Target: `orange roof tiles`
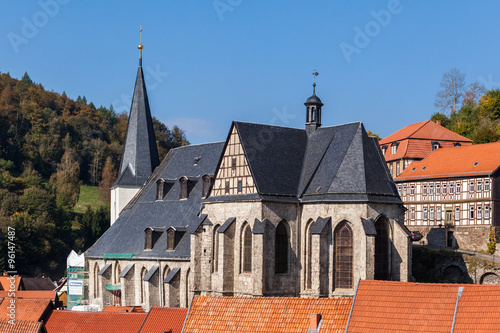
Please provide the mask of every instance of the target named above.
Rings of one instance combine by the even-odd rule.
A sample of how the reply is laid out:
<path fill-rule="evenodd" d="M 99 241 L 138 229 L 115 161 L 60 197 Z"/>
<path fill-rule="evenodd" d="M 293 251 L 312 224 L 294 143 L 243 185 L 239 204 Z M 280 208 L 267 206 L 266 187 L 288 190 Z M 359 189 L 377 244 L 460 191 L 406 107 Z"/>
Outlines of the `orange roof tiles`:
<path fill-rule="evenodd" d="M 362 280 L 359 284 L 348 329 L 349 332 L 450 332 L 453 320 L 456 298 L 459 285 L 445 284 L 431 284 Z"/>
<path fill-rule="evenodd" d="M 35 298 L 40 299 L 55 300 L 56 295 L 56 291 L 54 290 L 19 290 L 15 291 L 15 297 L 18 298 Z M 7 291 L 0 291 L 0 297 L 4 298 L 9 296 L 9 292 Z"/>
<path fill-rule="evenodd" d="M 149 312 L 139 333 L 154 333 L 167 332 L 171 330 L 174 333 L 181 333 L 188 309 L 186 308 L 157 307 L 156 307 L 153 307 Z"/>
<path fill-rule="evenodd" d="M 0 319 L 10 319 L 9 315 L 11 311 L 11 306 L 13 304 L 15 311 L 15 320 L 32 321 L 39 321 L 44 313 L 48 308 L 52 308 L 50 300 L 41 299 L 15 298 L 17 299 L 8 298 L 4 298 L 0 304 Z M 11 304 L 11 300 L 16 301 Z"/>
<path fill-rule="evenodd" d="M 454 333 L 494 332 L 499 332 L 500 322 L 500 285 L 466 285 L 458 304 Z"/>
<path fill-rule="evenodd" d="M 394 181 L 402 181 L 416 179 L 440 178 L 489 175 L 496 171 L 500 166 L 500 142 L 459 147 L 438 149 L 421 161 L 413 161 Z"/>
<path fill-rule="evenodd" d="M 281 297 L 229 297 L 195 296 L 191 305 L 184 329 L 184 333 L 207 332 L 215 331 L 223 332 L 307 332 L 309 327 L 309 315 L 315 313 L 322 314 L 320 332 L 344 332 L 353 298 L 303 298 Z"/>
<path fill-rule="evenodd" d="M 0 332 L 5 333 L 34 333 L 43 332 L 42 328 L 41 328 L 43 324 L 39 322 L 31 321 L 24 321 L 18 320 L 14 321 L 14 324 L 10 323 L 8 319 L 0 319 Z"/>
<path fill-rule="evenodd" d="M 104 312 L 139 312 L 143 313 L 145 312 L 143 308 L 140 306 L 114 306 L 108 305 L 101 311 Z"/>
<path fill-rule="evenodd" d="M 2 286 L 2 290 L 4 290 L 6 291 L 10 290 L 10 284 L 12 280 L 9 276 L 3 275 L 1 276 L 0 277 L 0 285 Z M 16 275 L 15 277 L 14 275 L 15 281 L 15 290 L 18 290 L 20 285 L 21 277 Z"/>
<path fill-rule="evenodd" d="M 442 126 L 437 124 L 430 120 L 425 121 L 409 125 L 387 137 L 379 141 L 380 147 L 388 145 L 384 158 L 388 161 L 404 158 L 418 159 L 422 159 L 432 152 L 432 142 L 439 142 L 442 148 L 447 148 L 452 147 L 455 142 L 459 143 L 463 146 L 472 145 L 472 140 L 451 131 Z M 391 153 L 391 143 L 399 143 L 395 154 Z"/>
<path fill-rule="evenodd" d="M 45 326 L 48 333 L 70 332 L 75 333 L 126 333 L 137 333 L 146 317 L 146 313 L 123 313 L 101 312 L 87 312 L 54 310 L 46 320 Z"/>

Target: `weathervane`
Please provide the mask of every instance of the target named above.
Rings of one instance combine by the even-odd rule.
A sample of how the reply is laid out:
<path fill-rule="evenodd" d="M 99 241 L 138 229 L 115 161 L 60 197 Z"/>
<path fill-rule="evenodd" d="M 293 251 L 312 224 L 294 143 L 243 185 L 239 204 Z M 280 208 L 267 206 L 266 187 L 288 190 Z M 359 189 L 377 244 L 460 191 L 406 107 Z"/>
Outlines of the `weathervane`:
<path fill-rule="evenodd" d="M 313 73 L 313 94 L 315 94 L 315 85 L 316 87 L 315 78 L 320 74 L 315 70 L 317 69 L 314 69 L 312 75 Z"/>
<path fill-rule="evenodd" d="M 140 42 L 138 46 L 138 48 L 140 51 L 139 64 L 141 68 L 142 66 L 142 51 L 143 47 L 142 42 L 142 25 L 141 23 L 139 32 L 140 34 Z"/>

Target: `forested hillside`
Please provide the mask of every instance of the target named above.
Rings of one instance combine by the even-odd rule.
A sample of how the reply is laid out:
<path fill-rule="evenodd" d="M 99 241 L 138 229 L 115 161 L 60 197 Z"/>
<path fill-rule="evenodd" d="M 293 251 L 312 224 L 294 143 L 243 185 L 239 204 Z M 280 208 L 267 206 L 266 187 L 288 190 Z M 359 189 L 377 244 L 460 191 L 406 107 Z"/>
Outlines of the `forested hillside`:
<path fill-rule="evenodd" d="M 82 251 L 92 244 L 109 225 L 109 207 L 88 208 L 84 214 L 78 214 L 73 211 L 82 184 L 99 185 L 103 202 L 109 202 L 109 187 L 115 179 L 118 168 L 127 126 L 127 114 L 116 114 L 111 107 L 96 107 L 84 97 L 79 97 L 75 101 L 62 94 L 46 91 L 41 84 L 35 84 L 26 73 L 21 80 L 11 78 L 9 74 L 0 74 L 0 236 L 2 243 L 0 258 L 0 269 L 10 270 L 8 254 L 8 231 L 9 227 L 15 228 L 15 249 L 10 262 L 20 274 L 33 276 L 45 274 L 58 279 L 65 268 L 65 259 L 71 249 Z M 182 130 L 175 126 L 171 131 L 157 119 L 153 118 L 160 158 L 164 157 L 169 149 L 189 144 Z"/>

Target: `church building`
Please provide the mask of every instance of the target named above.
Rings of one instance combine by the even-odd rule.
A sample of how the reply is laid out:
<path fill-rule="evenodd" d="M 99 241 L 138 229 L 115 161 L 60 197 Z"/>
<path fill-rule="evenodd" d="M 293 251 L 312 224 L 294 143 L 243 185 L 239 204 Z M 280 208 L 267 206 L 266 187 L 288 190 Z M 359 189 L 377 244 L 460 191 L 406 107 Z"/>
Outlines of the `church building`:
<path fill-rule="evenodd" d="M 404 225 L 404 208 L 376 139 L 368 136 L 362 123 L 358 122 L 334 126 L 322 127 L 321 120 L 323 104 L 313 88 L 313 94 L 305 103 L 306 123 L 303 129 L 283 127 L 234 121 L 224 142 L 193 145 L 172 149 L 159 165 L 143 73 L 141 55 L 119 176 L 113 187 L 111 208 L 115 213 L 111 227 L 85 254 L 86 266 L 89 273 L 89 302 L 103 307 L 107 305 L 142 305 L 147 311 L 153 306 L 187 307 L 193 295 L 332 297 L 339 296 L 352 296 L 359 279 L 405 281 L 411 279 L 411 243 L 409 231 Z"/>

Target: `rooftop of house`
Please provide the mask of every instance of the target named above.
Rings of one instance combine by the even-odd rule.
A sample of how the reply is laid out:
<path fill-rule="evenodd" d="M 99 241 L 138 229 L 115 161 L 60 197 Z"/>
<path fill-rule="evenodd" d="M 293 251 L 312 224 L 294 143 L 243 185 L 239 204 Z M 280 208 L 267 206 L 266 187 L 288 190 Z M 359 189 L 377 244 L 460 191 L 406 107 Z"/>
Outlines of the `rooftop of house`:
<path fill-rule="evenodd" d="M 34 321 L 15 320 L 13 325 L 8 319 L 0 319 L 0 327 L 2 333 L 41 333 L 45 332 L 43 329 L 43 323 Z"/>
<path fill-rule="evenodd" d="M 57 297 L 56 291 L 54 290 L 17 290 L 15 293 L 15 298 L 42 299 L 55 301 Z M 0 291 L 0 298 L 5 298 L 9 296 L 9 291 Z"/>
<path fill-rule="evenodd" d="M 395 182 L 422 179 L 427 179 L 461 177 L 488 176 L 494 174 L 500 168 L 500 141 L 493 143 L 481 144 L 459 147 L 437 149 L 424 159 L 420 161 L 413 161 L 395 180 Z"/>
<path fill-rule="evenodd" d="M 48 333 L 70 332 L 75 333 L 126 333 L 137 333 L 146 318 L 147 313 L 132 313 L 94 312 L 66 311 L 60 310 L 54 310 L 48 317 L 45 323 L 45 327 Z"/>
<path fill-rule="evenodd" d="M 14 298 L 15 310 L 15 316 L 16 320 L 31 321 L 38 321 L 43 320 L 45 316 L 53 307 L 52 301 L 44 299 L 22 298 Z M 4 298 L 0 298 L 0 319 L 10 319 L 11 308 L 12 304 L 11 302 L 11 298 L 8 297 Z"/>
<path fill-rule="evenodd" d="M 311 324 L 311 314 L 320 314 L 320 332 L 345 332 L 346 325 L 353 298 L 305 298 L 283 297 L 229 297 L 195 296 L 191 305 L 184 329 L 184 333 L 195 332 L 209 332 L 213 331 L 230 332 L 307 332 Z"/>
<path fill-rule="evenodd" d="M 425 121 L 409 125 L 385 138 L 379 141 L 380 147 L 386 147 L 386 151 L 384 157 L 388 161 L 405 158 L 412 159 L 420 159 L 424 158 L 433 151 L 433 142 L 439 143 L 440 148 L 448 148 L 453 147 L 457 144 L 463 146 L 472 145 L 472 140 L 458 134 L 430 120 Z M 394 154 L 390 147 L 394 144 L 398 146 Z"/>
<path fill-rule="evenodd" d="M 139 332 L 140 333 L 153 333 L 164 332 L 181 333 L 184 324 L 188 309 L 186 308 L 157 307 L 156 307 L 153 307 L 149 312 Z"/>
<path fill-rule="evenodd" d="M 143 313 L 145 312 L 143 308 L 140 306 L 114 306 L 108 305 L 107 307 L 106 305 L 102 311 L 103 312 L 136 312 Z"/>

